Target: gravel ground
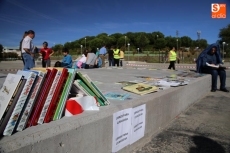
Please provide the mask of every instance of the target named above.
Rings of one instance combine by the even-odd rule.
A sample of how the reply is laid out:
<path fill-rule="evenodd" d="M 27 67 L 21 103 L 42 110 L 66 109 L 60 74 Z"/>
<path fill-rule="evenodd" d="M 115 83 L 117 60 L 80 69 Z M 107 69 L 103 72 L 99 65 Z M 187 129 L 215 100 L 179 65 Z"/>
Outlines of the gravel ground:
<path fill-rule="evenodd" d="M 142 148 L 135 153 L 230 153 L 230 94 L 218 91 L 215 93 L 211 93 L 207 96 L 196 103 L 192 106 L 186 111 L 177 117 L 169 126 L 156 136 L 147 144 Z"/>

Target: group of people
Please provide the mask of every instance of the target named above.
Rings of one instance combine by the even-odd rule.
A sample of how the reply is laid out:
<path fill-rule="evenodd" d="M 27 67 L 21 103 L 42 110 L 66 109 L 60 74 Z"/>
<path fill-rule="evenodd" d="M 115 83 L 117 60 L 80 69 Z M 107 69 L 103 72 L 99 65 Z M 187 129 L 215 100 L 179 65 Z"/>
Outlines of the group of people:
<path fill-rule="evenodd" d="M 24 33 L 22 40 L 20 41 L 20 45 L 21 55 L 24 66 L 23 70 L 29 70 L 34 67 L 35 67 L 35 62 L 34 57 L 36 52 L 37 54 L 38 50 L 33 44 L 32 41 L 35 37 L 35 32 L 32 30 L 30 30 L 25 32 Z M 40 49 L 39 53 L 42 57 L 42 67 L 46 68 L 51 66 L 51 62 L 50 58 L 54 52 L 51 48 L 48 48 L 48 42 L 44 42 L 43 44 L 43 48 L 41 49 Z M 72 58 L 70 54 L 69 56 L 69 52 L 67 48 L 64 48 L 62 51 L 64 56 L 62 60 L 62 62 L 56 62 L 55 66 L 61 67 L 72 68 Z"/>
<path fill-rule="evenodd" d="M 99 50 L 94 48 L 90 49 L 92 50 L 90 52 L 87 48 L 84 52 L 76 61 L 76 62 L 74 65 L 75 68 L 80 68 L 78 69 L 85 68 L 85 69 L 96 68 L 105 67 L 105 63 L 106 55 L 108 58 L 109 66 L 115 66 L 120 67 L 118 66 L 123 66 L 124 55 L 123 48 L 115 47 L 112 46 L 108 51 L 105 45 L 103 45 Z"/>
<path fill-rule="evenodd" d="M 218 43 L 216 43 L 211 45 L 207 48 L 201 53 L 196 61 L 197 67 L 197 73 L 204 73 L 211 74 L 212 78 L 212 86 L 211 91 L 214 92 L 217 90 L 217 82 L 218 74 L 220 77 L 220 90 L 224 92 L 230 92 L 225 88 L 226 82 L 226 76 L 225 67 L 220 66 L 218 67 L 215 66 L 223 64 L 221 57 L 220 51 L 220 47 Z M 105 58 L 108 53 L 109 66 L 123 66 L 124 55 L 123 48 L 116 47 L 112 47 L 107 51 L 105 44 L 100 50 L 93 48 L 89 51 L 85 50 L 81 57 L 76 61 L 74 67 L 77 68 L 83 68 L 88 69 L 92 68 L 105 67 Z M 35 32 L 32 30 L 30 30 L 25 32 L 21 41 L 20 42 L 20 48 L 24 65 L 24 70 L 29 70 L 34 67 L 35 67 L 35 63 L 34 56 L 37 50 L 37 48 L 33 45 L 32 41 L 35 37 Z M 54 52 L 52 49 L 48 48 L 48 43 L 44 41 L 42 48 L 39 53 L 42 57 L 42 67 L 50 67 L 51 63 L 50 58 Z M 72 68 L 73 64 L 72 57 L 69 53 L 68 48 L 63 48 L 62 52 L 64 56 L 61 62 L 56 62 L 54 67 L 59 67 Z M 172 69 L 175 70 L 175 64 L 177 59 L 180 59 L 177 55 L 174 47 L 170 51 L 168 56 L 170 63 L 168 69 L 174 68 Z"/>

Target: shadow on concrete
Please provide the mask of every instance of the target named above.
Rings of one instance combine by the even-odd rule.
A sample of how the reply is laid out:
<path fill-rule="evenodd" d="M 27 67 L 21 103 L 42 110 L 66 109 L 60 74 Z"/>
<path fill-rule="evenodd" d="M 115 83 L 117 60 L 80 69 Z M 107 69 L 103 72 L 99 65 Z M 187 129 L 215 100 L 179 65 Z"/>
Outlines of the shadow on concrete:
<path fill-rule="evenodd" d="M 0 78 L 6 78 L 8 76 L 0 76 Z"/>
<path fill-rule="evenodd" d="M 215 141 L 206 137 L 202 136 L 194 136 L 193 135 L 192 140 L 196 146 L 197 147 L 191 147 L 189 151 L 189 153 L 225 153 L 225 151 L 223 147 Z"/>

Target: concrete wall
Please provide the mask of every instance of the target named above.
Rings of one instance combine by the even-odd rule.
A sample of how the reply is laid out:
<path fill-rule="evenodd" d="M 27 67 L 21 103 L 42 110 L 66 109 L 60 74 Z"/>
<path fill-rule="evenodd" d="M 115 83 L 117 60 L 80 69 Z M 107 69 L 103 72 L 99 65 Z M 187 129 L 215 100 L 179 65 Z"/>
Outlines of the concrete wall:
<path fill-rule="evenodd" d="M 16 133 L 9 137 L 4 137 L 0 142 L 0 152 L 3 153 L 7 152 L 16 153 L 89 153 L 109 153 L 112 149 L 113 113 L 126 108 L 136 107 L 142 104 L 146 104 L 146 122 L 145 137 L 119 151 L 121 153 L 127 153 L 141 146 L 149 141 L 151 137 L 167 126 L 173 119 L 192 104 L 205 95 L 210 89 L 210 76 L 204 76 L 193 81 L 189 85 L 181 87 L 171 88 L 167 90 L 143 96 L 142 99 L 137 99 L 123 103 L 112 104 L 107 107 L 101 107 L 99 112 L 86 112 L 80 115 L 74 117 L 64 118 L 60 120 L 52 122 L 51 123 L 29 128 L 21 132 Z"/>

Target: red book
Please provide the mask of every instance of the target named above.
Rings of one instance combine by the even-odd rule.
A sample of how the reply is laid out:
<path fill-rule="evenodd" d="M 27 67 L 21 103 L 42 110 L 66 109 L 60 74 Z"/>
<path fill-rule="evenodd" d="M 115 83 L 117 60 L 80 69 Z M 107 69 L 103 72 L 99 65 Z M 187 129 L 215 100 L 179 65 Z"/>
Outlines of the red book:
<path fill-rule="evenodd" d="M 61 95 L 61 93 L 63 89 L 63 88 L 68 76 L 68 71 L 65 67 L 62 71 L 62 73 L 59 81 L 54 93 L 56 93 L 53 96 L 47 111 L 46 115 L 44 119 L 44 123 L 47 123 L 51 121 L 55 112 L 55 111 L 57 107 L 58 102 Z"/>
<path fill-rule="evenodd" d="M 56 74 L 58 70 L 56 69 L 51 69 L 53 70 L 47 69 L 47 74 L 45 80 L 45 81 L 42 88 L 41 89 L 39 97 L 36 101 L 35 105 L 34 105 L 32 113 L 27 124 L 27 127 L 34 126 L 36 126 L 41 112 L 43 107 L 48 94 L 54 79 Z"/>

